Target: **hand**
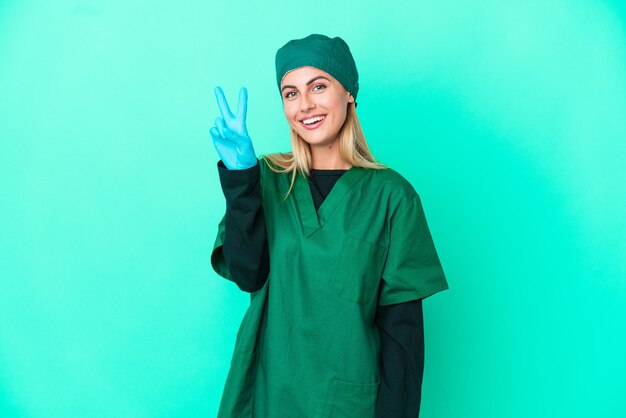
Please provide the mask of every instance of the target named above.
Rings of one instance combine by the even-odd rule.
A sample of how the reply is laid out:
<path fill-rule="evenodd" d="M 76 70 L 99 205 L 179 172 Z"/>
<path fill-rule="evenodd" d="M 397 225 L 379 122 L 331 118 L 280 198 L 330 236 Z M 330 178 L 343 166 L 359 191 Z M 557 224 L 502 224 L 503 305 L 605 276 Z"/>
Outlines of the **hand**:
<path fill-rule="evenodd" d="M 221 88 L 218 85 L 214 90 L 222 117 L 215 118 L 215 126 L 210 129 L 210 133 L 213 139 L 214 145 L 224 164 L 228 169 L 237 170 L 246 169 L 257 165 L 257 158 L 245 124 L 247 108 L 247 91 L 245 87 L 240 88 L 237 116 L 233 115 L 227 103 Z"/>

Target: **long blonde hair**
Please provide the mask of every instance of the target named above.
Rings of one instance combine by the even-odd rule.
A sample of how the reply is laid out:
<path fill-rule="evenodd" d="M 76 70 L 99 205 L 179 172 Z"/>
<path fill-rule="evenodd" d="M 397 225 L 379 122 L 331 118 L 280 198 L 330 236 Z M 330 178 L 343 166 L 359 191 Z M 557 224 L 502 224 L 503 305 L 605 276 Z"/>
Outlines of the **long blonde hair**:
<path fill-rule="evenodd" d="M 345 121 L 339 132 L 339 150 L 341 158 L 353 166 L 374 169 L 387 169 L 391 167 L 376 162 L 368 146 L 357 116 L 354 102 L 349 102 Z M 272 171 L 279 173 L 292 173 L 290 187 L 283 199 L 287 198 L 293 187 L 298 171 L 309 177 L 311 165 L 311 156 L 310 145 L 294 130 L 290 128 L 292 151 L 284 153 L 274 153 L 261 156 Z"/>

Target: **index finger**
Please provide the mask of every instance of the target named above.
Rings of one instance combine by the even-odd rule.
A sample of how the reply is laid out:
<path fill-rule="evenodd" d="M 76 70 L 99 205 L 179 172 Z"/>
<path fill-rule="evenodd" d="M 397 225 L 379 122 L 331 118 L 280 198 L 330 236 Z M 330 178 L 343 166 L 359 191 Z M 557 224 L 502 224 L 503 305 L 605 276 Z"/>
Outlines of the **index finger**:
<path fill-rule="evenodd" d="M 246 120 L 247 106 L 247 90 L 244 86 L 240 90 L 238 106 L 238 112 L 237 117 L 244 121 Z"/>
<path fill-rule="evenodd" d="M 228 105 L 221 87 L 217 86 L 216 86 L 214 90 L 218 104 L 219 108 L 223 118 L 224 118 L 225 120 L 227 115 L 230 119 L 234 118 L 234 117 Z"/>

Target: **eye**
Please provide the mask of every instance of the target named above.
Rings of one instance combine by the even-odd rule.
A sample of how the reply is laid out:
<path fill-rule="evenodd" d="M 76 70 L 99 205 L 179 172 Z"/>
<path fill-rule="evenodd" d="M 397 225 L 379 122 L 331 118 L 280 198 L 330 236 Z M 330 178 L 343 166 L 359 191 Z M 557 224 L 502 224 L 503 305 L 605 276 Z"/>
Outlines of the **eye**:
<path fill-rule="evenodd" d="M 321 87 L 322 89 L 316 91 L 321 91 L 325 89 L 326 87 L 325 85 L 321 84 L 317 85 L 313 88 L 316 89 L 317 87 Z"/>
<path fill-rule="evenodd" d="M 292 91 L 290 92 L 288 92 L 285 96 L 285 98 L 290 98 L 294 96 L 289 96 L 293 93 L 296 93 Z"/>

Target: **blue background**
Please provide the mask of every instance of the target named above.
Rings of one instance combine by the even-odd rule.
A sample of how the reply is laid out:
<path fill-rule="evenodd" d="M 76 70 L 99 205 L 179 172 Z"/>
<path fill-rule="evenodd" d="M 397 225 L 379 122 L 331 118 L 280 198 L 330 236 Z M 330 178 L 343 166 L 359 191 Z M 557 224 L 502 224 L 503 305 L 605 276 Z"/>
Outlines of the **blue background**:
<path fill-rule="evenodd" d="M 274 52 L 288 40 L 316 33 L 342 37 L 350 45 L 360 73 L 358 116 L 375 157 L 403 174 L 419 192 L 451 288 L 425 301 L 426 360 L 422 407 L 423 418 L 626 417 L 626 297 L 626 171 L 626 6 L 620 1 L 503 1 L 287 2 L 18 1 L 0 0 L 0 417 L 199 417 L 216 415 L 237 329 L 250 298 L 212 271 L 209 259 L 218 223 L 226 208 L 215 168 L 218 158 L 208 131 L 219 114 L 212 87 L 221 85 L 234 108 L 240 86 L 249 88 L 248 127 L 258 154 L 289 150 L 288 125 L 283 114 L 274 74 Z"/>

